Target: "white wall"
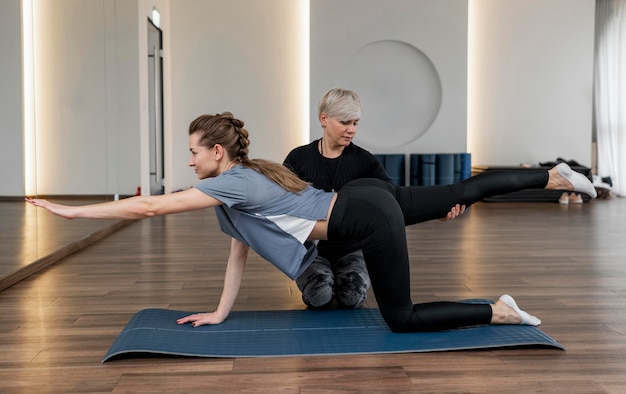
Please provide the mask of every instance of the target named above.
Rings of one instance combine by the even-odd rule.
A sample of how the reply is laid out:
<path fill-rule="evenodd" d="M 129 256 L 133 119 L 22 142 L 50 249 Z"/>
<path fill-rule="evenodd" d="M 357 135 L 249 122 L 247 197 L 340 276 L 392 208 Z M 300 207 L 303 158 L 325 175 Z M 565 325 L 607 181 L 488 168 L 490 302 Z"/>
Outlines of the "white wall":
<path fill-rule="evenodd" d="M 558 156 L 591 164 L 591 94 L 594 0 L 469 0 L 469 41 L 482 43 L 464 49 L 465 0 L 394 0 L 390 2 L 367 0 L 311 0 L 313 14 L 311 106 L 301 95 L 300 0 L 154 0 L 60 0 L 37 2 L 43 11 L 36 29 L 47 37 L 49 45 L 40 48 L 38 78 L 48 74 L 54 77 L 37 85 L 39 194 L 133 194 L 141 176 L 144 99 L 141 25 L 154 4 L 165 9 L 165 39 L 166 192 L 190 186 L 197 181 L 187 166 L 187 126 L 198 114 L 231 111 L 244 120 L 251 133 L 251 156 L 281 161 L 290 149 L 310 140 L 301 119 L 311 107 L 311 139 L 319 135 L 314 106 L 323 91 L 343 80 L 332 78 L 333 68 L 346 74 L 345 66 L 367 43 L 399 41 L 410 44 L 431 61 L 441 79 L 441 109 L 424 135 L 411 143 L 411 151 L 464 150 L 467 138 L 475 164 L 513 164 L 551 160 Z M 0 99 L 9 105 L 2 108 L 3 130 L 19 127 L 16 61 L 2 56 L 2 80 L 10 89 L 0 91 Z M 0 195 L 13 195 L 24 190 L 16 174 L 22 166 L 21 137 L 2 131 L 0 149 L 12 149 L 1 159 L 11 171 L 0 186 Z M 19 23 L 13 2 L 2 2 L 0 49 L 16 55 L 15 42 Z M 367 119 L 386 119 L 373 96 L 364 97 L 364 115 L 359 134 L 366 130 Z M 464 63 L 464 53 L 470 54 L 470 81 L 477 79 L 465 95 L 467 80 L 454 62 Z M 379 141 L 366 141 L 371 151 L 396 150 L 382 134 Z M 342 54 L 340 45 L 330 45 L 330 39 L 352 45 Z M 458 131 L 468 122 L 469 137 Z M 320 64 L 325 57 L 329 65 Z"/>
<path fill-rule="evenodd" d="M 21 23 L 20 0 L 1 0 L 0 5 L 0 24 L 1 28 L 0 41 L 0 100 L 0 196 L 23 196 L 24 190 L 23 151 L 22 138 L 22 98 Z"/>
<path fill-rule="evenodd" d="M 250 157 L 258 157 L 281 161 L 292 148 L 306 142 L 302 127 L 302 109 L 306 105 L 299 93 L 300 79 L 300 54 L 299 18 L 302 1 L 288 0 L 245 0 L 229 1 L 177 0 L 170 2 L 171 44 L 171 124 L 173 135 L 171 142 L 174 182 L 173 189 L 189 187 L 197 182 L 193 172 L 185 165 L 189 162 L 187 131 L 189 123 L 201 114 L 229 111 L 245 122 L 245 126 L 251 133 Z"/>
<path fill-rule="evenodd" d="M 140 185 L 140 137 L 139 133 L 140 129 L 139 112 L 140 104 L 138 83 L 139 75 L 139 57 L 137 19 L 141 20 L 136 4 L 132 1 L 122 0 L 115 0 L 113 3 L 115 11 L 113 19 L 109 18 L 107 22 L 108 29 L 114 36 L 109 36 L 106 42 L 115 47 L 114 56 L 109 57 L 115 66 L 114 75 L 110 78 L 115 80 L 115 86 L 108 96 L 108 107 L 111 111 L 109 119 L 116 121 L 109 128 L 108 133 L 116 137 L 114 146 L 109 145 L 109 165 L 108 169 L 109 181 L 109 193 L 126 195 L 136 193 L 136 187 Z"/>
<path fill-rule="evenodd" d="M 137 60 L 136 4 L 117 0 L 58 0 L 54 2 L 34 1 L 35 81 L 35 111 L 37 174 L 37 190 L 39 194 L 53 195 L 92 194 L 133 194 L 139 184 L 139 144 Z"/>
<path fill-rule="evenodd" d="M 361 97 L 363 112 L 355 139 L 355 143 L 375 153 L 466 152 L 467 72 L 467 0 L 316 0 L 311 2 L 311 111 L 313 120 L 311 124 L 311 140 L 321 137 L 321 129 L 317 118 L 317 101 L 327 89 L 337 86 L 353 90 Z"/>
<path fill-rule="evenodd" d="M 470 0 L 470 65 L 469 78 L 471 82 L 469 94 L 469 147 L 475 164 L 499 164 L 514 165 L 554 160 L 559 156 L 567 160 L 573 159 L 591 168 L 593 56 L 595 0 Z"/>
<path fill-rule="evenodd" d="M 107 116 L 107 89 L 111 82 L 107 80 L 106 48 L 103 44 L 105 35 L 105 14 L 102 0 L 60 0 L 56 2 L 35 2 L 34 12 L 35 68 L 35 108 L 37 175 L 37 190 L 52 194 L 78 194 L 86 189 L 98 194 L 106 194 L 108 183 L 100 181 L 107 178 L 107 122 L 111 121 Z M 59 178 L 67 180 L 59 183 Z"/>

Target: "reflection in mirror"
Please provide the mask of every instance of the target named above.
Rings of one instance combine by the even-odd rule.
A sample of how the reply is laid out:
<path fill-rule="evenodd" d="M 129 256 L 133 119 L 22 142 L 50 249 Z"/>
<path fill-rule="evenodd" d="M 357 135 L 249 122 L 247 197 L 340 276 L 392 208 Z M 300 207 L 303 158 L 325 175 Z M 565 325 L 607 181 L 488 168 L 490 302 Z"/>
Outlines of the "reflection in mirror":
<path fill-rule="evenodd" d="M 0 225 L 0 248 L 4 251 L 0 255 L 0 291 L 23 279 L 29 275 L 75 252 L 80 249 L 127 224 L 128 222 L 105 220 L 77 220 L 69 221 L 38 209 L 19 200 L 13 199 L 9 200 L 3 199 L 0 203 L 0 215 L 3 219 Z M 105 200 L 94 198 L 86 198 L 81 200 L 55 199 L 50 199 L 56 202 L 71 204 L 84 204 L 100 202 Z"/>
<path fill-rule="evenodd" d="M 33 269 L 33 264 L 61 255 L 60 250 L 70 251 L 74 246 L 85 243 L 123 224 L 116 221 L 65 220 L 25 204 L 22 199 L 24 194 L 72 204 L 106 201 L 135 194 L 140 183 L 138 82 L 128 70 L 138 70 L 137 49 L 137 22 L 122 15 L 136 15 L 136 4 L 108 0 L 84 1 L 58 0 L 53 2 L 38 0 L 14 0 L 1 3 L 0 21 L 9 23 L 2 23 L 4 39 L 0 40 L 0 50 L 13 57 L 16 67 L 6 69 L 12 79 L 18 81 L 14 93 L 0 92 L 2 102 L 21 102 L 21 108 L 15 108 L 16 126 L 11 128 L 15 142 L 10 153 L 11 167 L 20 184 L 14 187 L 0 186 L 0 214 L 2 218 L 0 244 L 3 251 L 0 257 L 0 288 Z M 2 136 L 3 145 L 11 143 Z"/>

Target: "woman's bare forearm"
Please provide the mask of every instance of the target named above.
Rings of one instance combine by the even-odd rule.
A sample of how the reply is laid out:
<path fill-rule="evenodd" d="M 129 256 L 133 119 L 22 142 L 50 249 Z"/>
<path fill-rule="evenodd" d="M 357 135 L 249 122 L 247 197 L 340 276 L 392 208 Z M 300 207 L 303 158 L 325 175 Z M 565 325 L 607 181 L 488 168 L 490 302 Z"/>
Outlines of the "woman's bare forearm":
<path fill-rule="evenodd" d="M 121 200 L 94 204 L 76 206 L 53 203 L 43 199 L 37 199 L 27 198 L 26 201 L 31 204 L 45 209 L 56 215 L 69 219 L 87 218 L 88 219 L 115 219 L 119 220 L 126 219 L 139 219 L 147 217 L 154 216 L 154 211 L 151 210 L 149 202 L 146 197 L 137 196 Z"/>
<path fill-rule="evenodd" d="M 249 249 L 249 247 L 239 241 L 232 239 L 231 242 L 231 250 L 226 270 L 224 281 L 224 287 L 216 313 L 225 320 L 232 308 L 236 300 L 240 287 Z"/>
<path fill-rule="evenodd" d="M 52 213 L 68 219 L 84 218 L 89 219 L 140 219 L 149 217 L 213 207 L 222 203 L 217 200 L 193 188 L 180 192 L 162 195 L 150 196 L 137 196 L 115 201 L 77 206 L 73 206 L 53 203 L 44 199 L 25 198 L 26 202 L 38 207 L 46 209 Z"/>

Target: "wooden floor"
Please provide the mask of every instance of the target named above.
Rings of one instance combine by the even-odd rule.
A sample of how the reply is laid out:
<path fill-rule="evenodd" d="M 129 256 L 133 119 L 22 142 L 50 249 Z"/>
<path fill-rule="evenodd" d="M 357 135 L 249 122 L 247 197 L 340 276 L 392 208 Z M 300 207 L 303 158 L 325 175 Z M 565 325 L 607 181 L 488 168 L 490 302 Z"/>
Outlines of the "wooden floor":
<path fill-rule="evenodd" d="M 218 359 L 161 357 L 122 358 L 102 364 L 102 357 L 134 313 L 152 307 L 186 310 L 209 310 L 218 303 L 229 245 L 226 236 L 218 232 L 212 210 L 135 222 L 79 252 L 0 293 L 0 392 L 7 393 L 187 393 L 265 392 L 270 393 L 460 393 L 625 393 L 626 385 L 626 199 L 613 199 L 563 207 L 557 203 L 478 203 L 462 217 L 450 223 L 432 222 L 408 228 L 414 301 L 472 298 L 496 298 L 504 292 L 515 296 L 521 307 L 543 319 L 542 330 L 567 347 L 566 351 L 538 348 L 356 356 Z M 297 287 L 271 266 L 252 254 L 235 310 L 303 309 Z M 371 296 L 367 306 L 376 306 Z"/>
<path fill-rule="evenodd" d="M 40 210 L 17 198 L 1 198 L 0 203 L 0 251 L 0 291 L 1 291 L 44 267 L 48 266 L 117 230 L 128 223 L 108 220 L 81 220 L 69 221 Z M 51 198 L 51 201 L 69 204 L 85 204 L 109 201 L 113 198 L 99 197 L 76 197 L 69 199 Z"/>

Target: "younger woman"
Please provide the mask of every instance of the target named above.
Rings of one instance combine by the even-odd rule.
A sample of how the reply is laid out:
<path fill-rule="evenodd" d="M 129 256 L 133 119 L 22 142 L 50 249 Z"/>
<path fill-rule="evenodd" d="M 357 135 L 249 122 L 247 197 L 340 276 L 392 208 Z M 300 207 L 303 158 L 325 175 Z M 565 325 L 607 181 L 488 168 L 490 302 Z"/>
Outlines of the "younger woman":
<path fill-rule="evenodd" d="M 239 289 L 249 247 L 293 279 L 298 277 L 316 257 L 315 240 L 356 242 L 363 253 L 381 315 L 394 332 L 435 331 L 482 324 L 540 324 L 540 320 L 519 309 L 512 297 L 504 295 L 494 304 L 470 304 L 444 301 L 413 304 L 410 295 L 409 264 L 405 226 L 446 216 L 450 207 L 458 204 L 467 206 L 486 197 L 529 188 L 540 188 L 584 192 L 595 198 L 595 188 L 584 175 L 574 172 L 564 162 L 547 171 L 514 171 L 486 172 L 453 185 L 416 187 L 399 187 L 378 179 L 361 179 L 350 182 L 337 193 L 318 190 L 305 183 L 281 164 L 259 159 L 248 159 L 249 135 L 242 122 L 227 112 L 219 115 L 203 115 L 194 120 L 189 127 L 191 159 L 189 163 L 201 181 L 196 187 L 181 192 L 156 196 L 139 196 L 110 202 L 80 206 L 70 206 L 51 203 L 45 200 L 26 198 L 27 202 L 66 218 L 135 219 L 214 207 L 222 230 L 232 238 L 223 291 L 218 307 L 214 312 L 195 314 L 179 319 L 178 324 L 190 323 L 194 326 L 221 323 L 226 319 L 235 301 Z"/>

